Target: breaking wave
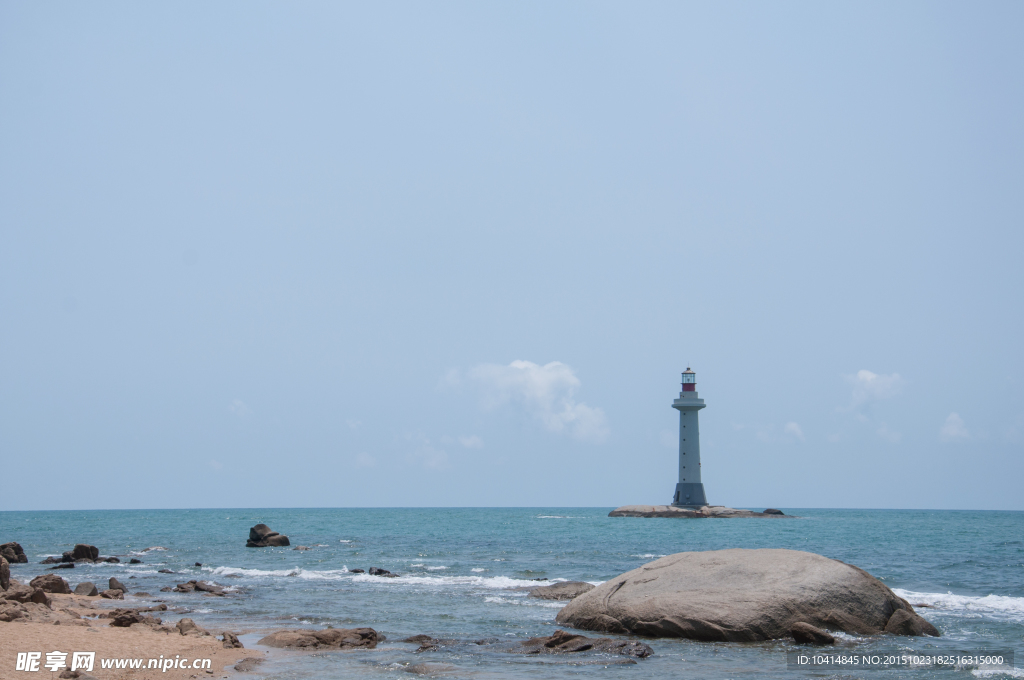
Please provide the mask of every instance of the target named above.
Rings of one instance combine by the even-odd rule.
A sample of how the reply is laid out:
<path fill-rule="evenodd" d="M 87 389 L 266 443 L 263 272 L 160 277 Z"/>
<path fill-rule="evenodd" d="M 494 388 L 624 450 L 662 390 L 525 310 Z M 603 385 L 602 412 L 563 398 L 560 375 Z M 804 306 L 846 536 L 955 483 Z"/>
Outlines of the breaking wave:
<path fill-rule="evenodd" d="M 1024 622 L 1024 597 L 1016 597 L 996 595 L 976 596 L 957 595 L 950 593 L 930 593 L 893 589 L 894 593 L 913 604 L 920 603 L 931 605 L 927 612 L 922 612 L 926 617 L 931 614 L 953 614 L 959 616 L 996 619 L 1017 622 Z"/>

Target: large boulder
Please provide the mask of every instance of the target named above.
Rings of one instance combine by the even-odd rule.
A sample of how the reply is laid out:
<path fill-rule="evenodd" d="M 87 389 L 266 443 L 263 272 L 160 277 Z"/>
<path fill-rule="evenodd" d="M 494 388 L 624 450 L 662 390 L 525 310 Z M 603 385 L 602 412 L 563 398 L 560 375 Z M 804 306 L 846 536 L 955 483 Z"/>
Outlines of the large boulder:
<path fill-rule="evenodd" d="M 111 590 L 120 590 L 123 592 L 127 593 L 128 591 L 127 587 L 115 577 L 110 577 L 108 581 L 108 588 Z"/>
<path fill-rule="evenodd" d="M 12 583 L 8 590 L 2 593 L 1 599 L 13 602 L 26 603 L 30 602 L 43 605 L 50 606 L 51 600 L 45 591 L 40 588 L 27 585 L 16 584 Z"/>
<path fill-rule="evenodd" d="M 56 574 L 50 573 L 33 578 L 29 585 L 34 588 L 38 588 L 48 593 L 67 594 L 71 594 L 72 591 L 67 581 Z"/>
<path fill-rule="evenodd" d="M 326 629 L 322 630 L 300 629 L 285 630 L 277 631 L 260 639 L 257 644 L 273 647 L 286 648 L 301 648 L 312 649 L 327 648 L 336 649 L 359 648 L 372 649 L 376 647 L 379 638 L 377 632 L 371 628 L 358 628 L 354 629 Z"/>
<path fill-rule="evenodd" d="M 272 547 L 289 546 L 290 544 L 288 537 L 273 531 L 266 524 L 258 524 L 250 529 L 249 538 L 245 547 Z"/>
<path fill-rule="evenodd" d="M 549 600 L 554 600 L 558 601 L 571 600 L 580 595 L 592 590 L 596 587 L 588 582 L 570 581 L 565 582 L 561 582 L 548 586 L 533 587 L 529 590 L 528 597 Z"/>
<path fill-rule="evenodd" d="M 0 590 L 5 591 L 10 587 L 10 569 L 8 560 L 4 557 L 0 555 Z"/>
<path fill-rule="evenodd" d="M 9 542 L 0 545 L 0 556 L 3 556 L 10 564 L 21 563 L 27 563 L 27 558 L 22 547 L 18 542 Z"/>
<path fill-rule="evenodd" d="M 751 642 L 792 637 L 792 627 L 799 621 L 818 628 L 857 634 L 881 634 L 895 613 L 901 611 L 917 625 L 895 624 L 891 633 L 912 634 L 914 629 L 937 636 L 939 632 L 914 612 L 913 607 L 868 573 L 856 567 L 812 553 L 778 549 L 731 549 L 718 551 L 678 553 L 660 559 L 612 579 L 571 601 L 556 617 L 556 622 L 580 629 L 637 634 L 654 637 L 677 637 L 708 641 Z"/>

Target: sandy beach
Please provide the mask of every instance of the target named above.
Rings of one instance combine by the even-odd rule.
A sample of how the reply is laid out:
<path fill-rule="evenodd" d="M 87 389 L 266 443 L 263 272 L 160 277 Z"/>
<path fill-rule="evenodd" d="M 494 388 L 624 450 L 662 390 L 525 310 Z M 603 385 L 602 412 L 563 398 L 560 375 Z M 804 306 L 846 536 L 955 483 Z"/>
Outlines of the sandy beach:
<path fill-rule="evenodd" d="M 50 593 L 51 606 L 29 603 L 30 620 L 19 619 L 0 623 L 0 679 L 43 677 L 60 677 L 64 669 L 52 671 L 45 667 L 48 652 L 67 652 L 66 665 L 70 669 L 73 652 L 95 652 L 94 667 L 87 674 L 102 680 L 154 678 L 182 679 L 191 678 L 223 678 L 235 673 L 233 665 L 245 657 L 263 657 L 261 652 L 239 648 L 226 648 L 220 637 L 221 631 L 183 633 L 175 626 L 183 617 L 171 611 L 144 611 L 142 615 L 160 618 L 162 623 L 136 623 L 128 627 L 112 626 L 110 618 L 98 618 L 112 609 L 97 604 L 102 598 Z M 38 672 L 15 670 L 19 652 L 41 652 Z M 188 659 L 189 668 L 147 669 L 149 659 Z M 141 668 L 102 668 L 102 660 L 142 659 Z M 155 603 L 135 600 L 122 604 L 125 609 L 147 609 Z M 192 661 L 210 659 L 209 670 L 191 667 Z"/>

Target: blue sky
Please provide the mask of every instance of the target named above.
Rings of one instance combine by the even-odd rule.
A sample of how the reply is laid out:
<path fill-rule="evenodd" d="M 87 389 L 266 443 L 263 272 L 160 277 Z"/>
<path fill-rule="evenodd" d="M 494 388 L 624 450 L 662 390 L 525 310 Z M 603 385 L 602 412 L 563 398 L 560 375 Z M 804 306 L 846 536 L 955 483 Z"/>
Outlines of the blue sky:
<path fill-rule="evenodd" d="M 259 506 L 599 506 L 670 502 L 676 479 L 676 412 L 670 407 L 687 364 L 698 372 L 704 480 L 710 502 L 736 506 L 1024 509 L 1024 363 L 1021 352 L 1024 233 L 1024 7 L 1019 3 L 267 3 L 143 3 L 55 4 L 2 2 L 0 6 L 0 454 L 6 483 L 0 509 Z"/>

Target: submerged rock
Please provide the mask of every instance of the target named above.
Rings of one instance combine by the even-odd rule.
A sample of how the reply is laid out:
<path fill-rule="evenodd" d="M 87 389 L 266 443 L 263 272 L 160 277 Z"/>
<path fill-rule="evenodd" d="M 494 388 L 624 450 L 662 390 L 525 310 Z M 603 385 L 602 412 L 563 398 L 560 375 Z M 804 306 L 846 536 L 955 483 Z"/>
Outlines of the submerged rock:
<path fill-rule="evenodd" d="M 375 630 L 371 628 L 357 628 L 355 629 L 325 629 L 321 630 L 299 629 L 277 631 L 259 640 L 258 644 L 272 647 L 313 649 L 326 648 L 340 649 L 359 648 L 371 649 L 375 648 L 380 638 Z"/>
<path fill-rule="evenodd" d="M 835 638 L 830 633 L 803 622 L 797 622 L 792 625 L 791 629 L 791 633 L 794 639 L 797 644 L 824 645 L 831 645 L 835 644 Z"/>
<path fill-rule="evenodd" d="M 570 581 L 566 582 L 560 582 L 553 585 L 537 587 L 529 589 L 528 597 L 555 601 L 571 600 L 580 595 L 594 589 L 594 585 L 589 583 L 576 581 Z"/>
<path fill-rule="evenodd" d="M 550 636 L 529 639 L 521 643 L 520 653 L 539 654 L 575 653 L 589 651 L 599 653 L 617 654 L 637 658 L 645 658 L 653 654 L 652 648 L 641 641 L 604 638 L 589 638 L 582 635 L 569 633 L 557 629 L 554 634 Z"/>
<path fill-rule="evenodd" d="M 889 632 L 938 635 L 938 631 L 915 613 L 912 606 L 863 569 L 808 552 L 776 549 L 732 549 L 716 551 L 680 553 L 664 557 L 613 579 L 571 601 L 556 617 L 558 623 L 581 629 L 636 634 L 654 637 L 679 637 L 707 641 L 751 642 L 790 637 L 793 625 L 802 622 L 817 628 L 860 634 L 880 634 L 897 611 L 902 611 Z M 903 623 L 905 615 L 911 623 Z"/>
<path fill-rule="evenodd" d="M 243 659 L 234 665 L 234 670 L 241 672 L 252 672 L 257 666 L 257 665 L 263 662 L 263 658 L 255 657 L 248 657 Z"/>
<path fill-rule="evenodd" d="M 376 567 L 370 567 L 368 573 L 369 575 L 387 577 L 394 578 L 400 575 L 392 573 L 388 570 Z"/>
<path fill-rule="evenodd" d="M 245 547 L 272 547 L 289 546 L 290 544 L 288 537 L 272 530 L 266 525 L 261 523 L 254 526 L 250 529 L 249 538 Z"/>

